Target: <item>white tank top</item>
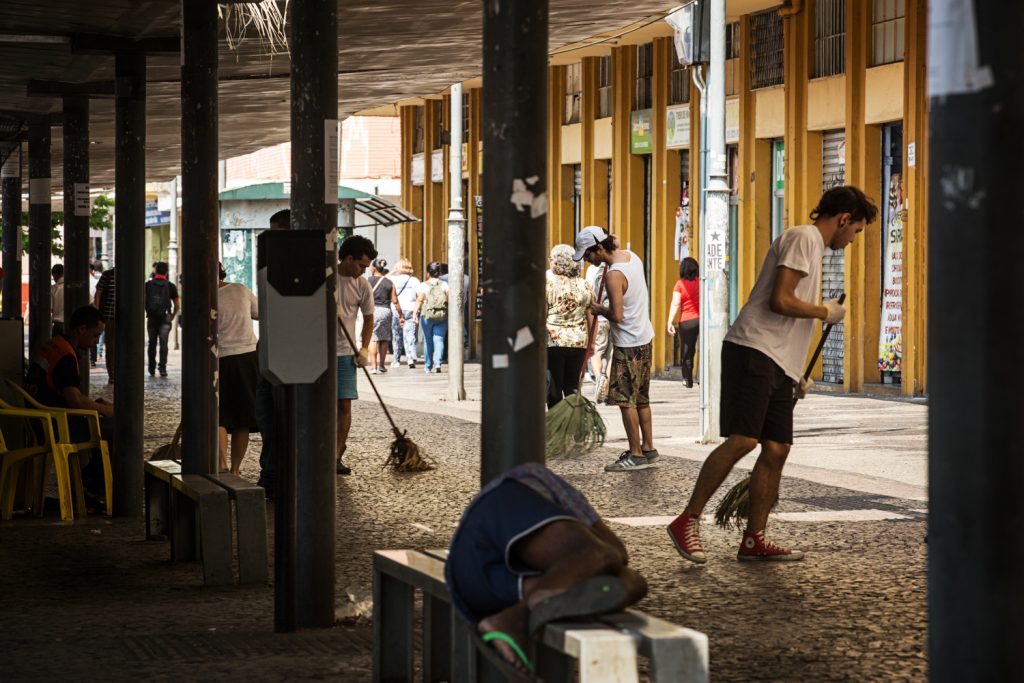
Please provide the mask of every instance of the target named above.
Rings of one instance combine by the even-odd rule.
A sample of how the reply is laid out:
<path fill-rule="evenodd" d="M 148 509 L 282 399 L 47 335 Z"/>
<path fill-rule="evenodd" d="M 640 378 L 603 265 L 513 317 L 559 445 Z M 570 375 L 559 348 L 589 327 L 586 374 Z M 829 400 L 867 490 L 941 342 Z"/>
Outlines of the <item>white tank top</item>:
<path fill-rule="evenodd" d="M 625 276 L 628 284 L 623 303 L 623 319 L 621 323 L 610 322 L 610 335 L 615 346 L 621 348 L 642 346 L 652 341 L 655 333 L 649 315 L 649 294 L 642 262 L 636 254 L 627 250 L 630 257 L 628 262 L 611 264 L 608 271 L 619 271 Z"/>

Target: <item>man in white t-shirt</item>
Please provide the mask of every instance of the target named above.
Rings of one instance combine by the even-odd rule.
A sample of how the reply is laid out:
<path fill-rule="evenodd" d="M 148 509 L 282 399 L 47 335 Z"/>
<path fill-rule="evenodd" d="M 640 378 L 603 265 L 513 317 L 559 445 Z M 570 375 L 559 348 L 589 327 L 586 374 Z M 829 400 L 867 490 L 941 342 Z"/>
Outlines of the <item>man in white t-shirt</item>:
<path fill-rule="evenodd" d="M 341 475 L 351 474 L 351 469 L 343 463 L 343 458 L 351 425 L 352 413 L 351 401 L 357 399 L 357 366 L 362 367 L 368 362 L 368 349 L 374 325 L 374 306 L 372 290 L 367 279 L 362 276 L 378 254 L 372 242 L 363 236 L 355 235 L 344 240 L 339 248 L 338 256 L 339 260 L 337 282 L 335 294 L 338 321 L 337 344 L 337 473 Z M 358 334 L 355 329 L 358 313 L 362 313 L 362 327 Z M 360 346 L 355 350 L 348 341 L 349 337 Z M 342 324 L 349 335 L 341 329 Z"/>
<path fill-rule="evenodd" d="M 586 259 L 592 266 L 607 266 L 604 282 L 609 304 L 593 303 L 590 311 L 609 320 L 609 334 L 614 347 L 607 403 L 619 406 L 629 445 L 616 461 L 606 466 L 604 471 L 619 472 L 647 469 L 658 456 L 653 441 L 649 389 L 652 363 L 651 344 L 654 337 L 654 329 L 649 316 L 649 295 L 642 261 L 634 252 L 617 248 L 615 240 L 599 227 L 590 225 L 577 233 L 574 260 Z"/>
<path fill-rule="evenodd" d="M 826 247 L 841 251 L 877 216 L 877 209 L 859 188 L 844 186 L 827 191 L 809 216 L 814 223 L 785 230 L 772 244 L 748 300 L 726 336 L 721 352 L 721 434 L 727 440 L 713 451 L 705 461 L 685 511 L 667 527 L 670 538 L 681 556 L 698 564 L 707 561 L 699 539 L 699 521 L 705 505 L 740 459 L 761 443 L 761 450 L 751 475 L 749 517 L 738 552 L 738 560 L 801 560 L 804 553 L 779 546 L 764 538 L 768 515 L 777 498 L 782 470 L 793 441 L 793 412 L 796 401 L 805 396 L 813 381 L 803 378 L 804 364 L 816 319 L 835 324 L 845 317 L 845 308 L 836 300 L 820 302 L 822 258 Z"/>

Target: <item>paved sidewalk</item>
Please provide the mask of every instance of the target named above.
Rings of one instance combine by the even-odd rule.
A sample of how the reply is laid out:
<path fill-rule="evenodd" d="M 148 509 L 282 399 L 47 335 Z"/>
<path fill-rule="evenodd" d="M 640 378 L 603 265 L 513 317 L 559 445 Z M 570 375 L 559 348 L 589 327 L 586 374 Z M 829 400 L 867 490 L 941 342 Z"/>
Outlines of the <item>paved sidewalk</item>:
<path fill-rule="evenodd" d="M 925 411 L 922 405 L 815 394 L 798 409 L 798 442 L 771 528 L 778 542 L 796 545 L 808 554 L 805 562 L 772 566 L 740 564 L 735 559 L 738 533 L 704 525 L 709 562 L 699 567 L 680 560 L 669 543 L 662 524 L 682 507 L 708 447 L 697 444 L 697 395 L 672 382 L 655 382 L 654 422 L 662 459 L 657 468 L 629 474 L 606 474 L 601 469 L 622 447 L 612 441 L 598 452 L 550 464 L 581 489 L 625 540 L 634 565 L 648 578 L 652 590 L 640 608 L 709 634 L 713 681 L 810 681 L 925 680 L 926 674 L 924 447 Z M 293 635 L 272 635 L 272 587 L 203 589 L 198 564 L 169 564 L 167 543 L 144 541 L 140 521 L 92 519 L 64 526 L 52 514 L 40 522 L 24 519 L 0 524 L 0 592 L 6 629 L 0 637 L 0 670 L 5 680 L 40 680 L 58 675 L 74 679 L 237 680 L 370 680 L 371 629 L 364 625 Z M 436 471 L 415 475 L 395 475 L 381 469 L 390 438 L 383 415 L 362 379 L 347 460 L 355 474 L 337 479 L 337 605 L 346 604 L 345 588 L 368 589 L 371 578 L 370 549 L 403 547 L 443 547 L 479 483 L 479 401 L 454 404 L 442 400 L 447 377 L 400 369 L 375 377 L 401 425 L 439 463 Z M 168 440 L 177 422 L 180 360 L 174 355 L 169 380 L 147 379 L 146 440 L 150 448 Z M 256 479 L 257 436 L 242 475 Z M 469 394 L 479 396 L 479 368 L 468 366 Z M 622 437 L 614 411 L 606 415 L 613 440 Z"/>

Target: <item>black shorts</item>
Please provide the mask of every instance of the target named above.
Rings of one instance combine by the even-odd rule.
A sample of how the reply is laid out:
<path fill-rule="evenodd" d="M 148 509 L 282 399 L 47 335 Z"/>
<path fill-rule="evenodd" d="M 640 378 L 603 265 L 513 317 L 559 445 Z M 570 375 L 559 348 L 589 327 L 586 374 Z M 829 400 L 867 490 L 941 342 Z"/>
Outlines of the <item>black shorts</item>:
<path fill-rule="evenodd" d="M 795 384 L 773 360 L 758 350 L 730 342 L 723 342 L 721 357 L 722 368 L 721 377 L 720 420 L 722 437 L 738 435 L 756 438 L 759 442 L 769 440 L 790 445 L 793 440 L 793 414 L 795 403 Z"/>

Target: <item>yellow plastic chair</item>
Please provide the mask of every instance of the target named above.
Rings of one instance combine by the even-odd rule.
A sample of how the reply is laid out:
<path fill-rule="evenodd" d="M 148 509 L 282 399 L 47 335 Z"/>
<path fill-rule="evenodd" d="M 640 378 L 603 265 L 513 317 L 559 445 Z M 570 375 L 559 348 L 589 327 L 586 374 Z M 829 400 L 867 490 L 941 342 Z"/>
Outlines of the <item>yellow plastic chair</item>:
<path fill-rule="evenodd" d="M 74 482 L 81 514 L 85 513 L 84 496 L 81 480 L 81 472 L 77 457 L 72 464 L 69 458 L 69 446 L 59 443 L 54 435 L 52 415 L 46 411 L 5 407 L 0 409 L 0 418 L 17 418 L 32 421 L 38 421 L 41 427 L 42 441 L 23 448 L 9 449 L 2 430 L 0 428 L 0 518 L 6 521 L 12 518 L 18 475 L 17 467 L 39 464 L 41 474 L 37 479 L 27 472 L 27 498 L 33 501 L 33 508 L 37 515 L 42 515 L 46 477 L 52 463 L 56 473 L 61 516 L 62 521 L 73 521 L 74 517 L 72 498 L 72 480 Z"/>
<path fill-rule="evenodd" d="M 67 446 L 69 455 L 91 450 L 97 450 L 101 456 L 104 475 L 106 510 L 107 517 L 113 515 L 112 481 L 112 470 L 108 442 L 101 437 L 99 415 L 95 410 L 82 409 L 58 408 L 44 405 L 35 400 L 21 385 L 11 380 L 7 380 L 8 384 L 24 402 L 26 408 L 45 411 L 52 416 L 57 426 L 58 443 Z M 68 416 L 86 419 L 89 429 L 89 440 L 80 442 L 72 442 Z M 0 408 L 9 407 L 0 400 Z"/>

